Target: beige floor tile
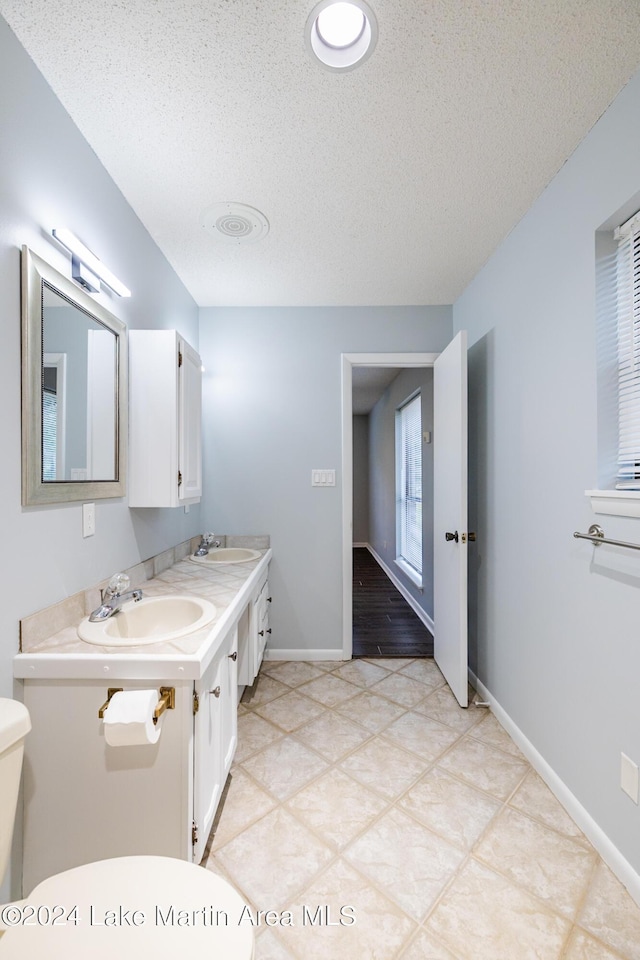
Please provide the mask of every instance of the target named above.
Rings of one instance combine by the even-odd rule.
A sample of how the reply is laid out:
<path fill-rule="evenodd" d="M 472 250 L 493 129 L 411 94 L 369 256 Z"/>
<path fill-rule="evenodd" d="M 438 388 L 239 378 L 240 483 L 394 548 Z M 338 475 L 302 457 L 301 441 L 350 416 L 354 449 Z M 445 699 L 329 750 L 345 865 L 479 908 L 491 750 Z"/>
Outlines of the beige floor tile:
<path fill-rule="evenodd" d="M 528 764 L 485 743 L 465 737 L 442 758 L 440 765 L 449 772 L 459 777 L 473 786 L 483 790 L 503 800 L 516 788 L 529 769 Z"/>
<path fill-rule="evenodd" d="M 604 862 L 599 861 L 582 910 L 578 918 L 578 923 L 607 945 L 617 951 L 627 960 L 637 960 L 640 955 L 640 909 Z"/>
<path fill-rule="evenodd" d="M 596 860 L 596 854 L 570 838 L 561 835 L 516 810 L 505 807 L 492 822 L 474 851 L 474 856 L 496 871 L 506 874 L 511 880 L 525 888 L 553 909 L 572 919 L 574 919 L 592 875 Z"/>
<path fill-rule="evenodd" d="M 324 709 L 320 704 L 293 691 L 255 708 L 255 712 L 267 720 L 275 724 L 286 732 L 291 732 L 322 713 Z"/>
<path fill-rule="evenodd" d="M 402 667 L 400 673 L 419 681 L 431 689 L 439 688 L 445 684 L 444 678 L 440 670 L 434 660 L 430 658 L 415 659 L 412 663 Z"/>
<path fill-rule="evenodd" d="M 277 680 L 286 684 L 291 687 L 295 687 L 302 683 L 306 682 L 319 676 L 323 675 L 323 671 L 309 662 L 303 661 L 288 661 L 284 662 L 263 663 L 260 673 L 264 673 Z"/>
<path fill-rule="evenodd" d="M 465 850 L 469 850 L 501 807 L 501 802 L 486 795 L 450 776 L 437 766 L 425 773 L 416 784 L 399 802 L 399 806 L 444 838 Z"/>
<path fill-rule="evenodd" d="M 213 850 L 217 849 L 271 810 L 275 805 L 273 799 L 254 782 L 241 768 L 236 768 L 229 778 L 222 804 L 218 811 L 217 818 L 214 828 Z"/>
<path fill-rule="evenodd" d="M 326 710 L 319 716 L 296 731 L 296 738 L 314 749 L 331 762 L 336 762 L 361 744 L 370 737 L 370 733 L 365 729 L 333 711 Z"/>
<path fill-rule="evenodd" d="M 283 732 L 249 710 L 238 717 L 238 743 L 235 756 L 235 762 L 239 763 L 281 737 Z"/>
<path fill-rule="evenodd" d="M 412 785 L 425 770 L 428 763 L 378 737 L 366 743 L 340 763 L 340 767 L 349 775 L 389 799 L 394 800 Z"/>
<path fill-rule="evenodd" d="M 271 677 L 265 674 L 260 674 L 252 687 L 245 688 L 242 700 L 243 704 L 250 708 L 263 704 L 283 694 L 289 692 L 290 688 L 286 685 Z"/>
<path fill-rule="evenodd" d="M 394 672 L 398 671 L 407 666 L 413 662 L 413 658 L 400 658 L 390 657 L 386 658 L 382 657 L 378 658 L 366 657 L 366 661 Z"/>
<path fill-rule="evenodd" d="M 428 761 L 433 761 L 438 757 L 457 740 L 459 736 L 457 732 L 433 719 L 414 712 L 407 712 L 389 725 L 383 732 L 384 737 L 412 751 Z"/>
<path fill-rule="evenodd" d="M 448 949 L 436 941 L 429 933 L 422 928 L 408 946 L 400 955 L 399 960 L 459 960 L 459 958 Z"/>
<path fill-rule="evenodd" d="M 520 750 L 508 734 L 492 714 L 487 713 L 481 722 L 473 727 L 469 732 L 469 736 L 487 743 L 520 759 L 524 759 Z"/>
<path fill-rule="evenodd" d="M 316 754 L 290 737 L 285 737 L 243 762 L 242 767 L 256 779 L 263 787 L 280 800 L 284 800 L 328 768 L 327 763 Z"/>
<path fill-rule="evenodd" d="M 393 898 L 413 920 L 421 921 L 463 859 L 464 853 L 411 819 L 399 810 L 391 810 L 385 814 L 348 847 L 344 854 L 345 859 L 374 882 L 377 887 Z"/>
<path fill-rule="evenodd" d="M 405 712 L 405 708 L 389 701 L 369 691 L 364 691 L 355 697 L 337 707 L 336 712 L 360 724 L 373 733 L 379 732 L 390 723 Z"/>
<path fill-rule="evenodd" d="M 358 694 L 360 688 L 343 680 L 331 673 L 322 675 L 298 688 L 299 693 L 310 697 L 328 707 L 332 707 L 345 701 Z"/>
<path fill-rule="evenodd" d="M 313 660 L 312 663 L 313 667 L 318 669 L 324 672 L 330 672 L 341 665 L 344 661 L 340 660 L 322 661 L 317 661 Z"/>
<path fill-rule="evenodd" d="M 346 663 L 334 671 L 334 675 L 362 687 L 368 687 L 380 680 L 389 675 L 389 671 L 380 666 L 361 659 L 355 659 Z"/>
<path fill-rule="evenodd" d="M 277 939 L 277 936 L 270 928 L 264 932 L 259 933 L 256 939 L 254 956 L 253 960 L 297 960 L 296 956 L 290 951 Z"/>
<path fill-rule="evenodd" d="M 535 771 L 531 770 L 519 788 L 509 801 L 510 805 L 525 812 L 530 816 L 539 820 L 559 832 L 571 837 L 589 847 L 590 843 L 544 782 Z"/>
<path fill-rule="evenodd" d="M 371 688 L 372 692 L 386 697 L 394 702 L 409 708 L 413 707 L 428 695 L 429 689 L 421 682 L 399 673 L 394 673 L 380 681 Z"/>
<path fill-rule="evenodd" d="M 462 867 L 424 926 L 463 960 L 560 960 L 570 929 L 569 922 L 550 912 L 530 894 L 471 859 Z"/>
<path fill-rule="evenodd" d="M 415 929 L 415 925 L 403 912 L 340 858 L 320 875 L 289 908 L 298 921 L 296 926 L 278 932 L 285 945 L 294 950 L 296 956 L 308 960 L 392 960 Z M 303 904 L 308 910 L 307 916 L 314 916 L 317 907 L 326 908 L 331 921 L 338 924 L 333 926 L 302 924 Z M 345 913 L 344 918 L 355 916 L 355 924 L 339 925 L 340 910 L 348 906 L 353 907 L 353 912 Z"/>
<path fill-rule="evenodd" d="M 343 847 L 366 828 L 387 807 L 387 802 L 339 770 L 333 769 L 307 787 L 301 790 L 286 803 L 287 808 L 296 815 L 323 840 L 328 841 L 339 849 Z"/>
<path fill-rule="evenodd" d="M 252 906 L 259 910 L 283 910 L 290 899 L 307 886 L 315 875 L 333 856 L 332 851 L 285 810 L 281 806 L 264 817 L 214 853 L 213 859 L 219 862 L 236 887 Z"/>
<path fill-rule="evenodd" d="M 587 934 L 577 928 L 574 928 L 564 960 L 621 960 L 621 954 L 614 952 Z"/>
<path fill-rule="evenodd" d="M 483 714 L 479 709 L 471 706 L 467 708 L 461 708 L 448 687 L 441 687 L 428 695 L 426 699 L 415 707 L 414 710 L 448 725 L 460 733 L 465 732 L 482 720 Z"/>

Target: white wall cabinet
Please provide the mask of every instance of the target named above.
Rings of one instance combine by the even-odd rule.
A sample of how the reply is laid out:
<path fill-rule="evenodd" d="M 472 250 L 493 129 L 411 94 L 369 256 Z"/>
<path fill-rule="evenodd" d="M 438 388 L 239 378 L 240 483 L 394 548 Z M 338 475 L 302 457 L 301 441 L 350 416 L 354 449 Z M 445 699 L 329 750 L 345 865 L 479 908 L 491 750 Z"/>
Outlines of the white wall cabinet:
<path fill-rule="evenodd" d="M 263 659 L 267 641 L 272 632 L 269 626 L 269 608 L 272 601 L 269 591 L 268 568 L 238 626 L 238 684 L 248 686 L 252 685 L 258 673 Z"/>
<path fill-rule="evenodd" d="M 134 507 L 174 507 L 199 501 L 202 490 L 202 390 L 201 360 L 196 351 L 174 330 L 129 330 L 129 506 Z"/>

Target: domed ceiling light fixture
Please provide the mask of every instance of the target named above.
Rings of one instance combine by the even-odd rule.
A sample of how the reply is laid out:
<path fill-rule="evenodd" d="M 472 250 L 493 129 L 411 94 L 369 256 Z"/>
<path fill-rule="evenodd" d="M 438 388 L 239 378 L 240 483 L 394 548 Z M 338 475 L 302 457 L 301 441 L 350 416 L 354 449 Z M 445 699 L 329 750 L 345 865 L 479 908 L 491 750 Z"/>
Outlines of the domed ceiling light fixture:
<path fill-rule="evenodd" d="M 305 28 L 305 43 L 311 54 L 316 57 L 323 67 L 331 71 L 344 72 L 354 69 L 366 60 L 374 50 L 378 36 L 377 21 L 372 9 L 365 0 L 320 0 L 312 10 L 307 20 Z"/>

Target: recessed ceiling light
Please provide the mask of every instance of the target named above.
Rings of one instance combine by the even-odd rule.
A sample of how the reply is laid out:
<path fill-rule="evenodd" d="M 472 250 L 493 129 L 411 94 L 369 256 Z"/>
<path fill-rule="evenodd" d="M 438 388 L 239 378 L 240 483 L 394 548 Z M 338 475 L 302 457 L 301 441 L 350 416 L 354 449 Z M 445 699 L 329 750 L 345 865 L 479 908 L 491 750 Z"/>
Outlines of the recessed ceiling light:
<path fill-rule="evenodd" d="M 326 69 L 334 71 L 348 71 L 363 63 L 372 53 L 377 40 L 378 30 L 376 17 L 369 5 L 363 0 L 321 0 L 310 13 L 305 28 L 305 41 L 308 49 Z"/>
<path fill-rule="evenodd" d="M 205 230 L 215 237 L 220 240 L 237 244 L 244 243 L 253 243 L 264 238 L 269 233 L 269 222 L 265 215 L 255 208 L 246 204 L 235 202 L 219 202 L 211 205 L 202 212 L 200 221 Z"/>

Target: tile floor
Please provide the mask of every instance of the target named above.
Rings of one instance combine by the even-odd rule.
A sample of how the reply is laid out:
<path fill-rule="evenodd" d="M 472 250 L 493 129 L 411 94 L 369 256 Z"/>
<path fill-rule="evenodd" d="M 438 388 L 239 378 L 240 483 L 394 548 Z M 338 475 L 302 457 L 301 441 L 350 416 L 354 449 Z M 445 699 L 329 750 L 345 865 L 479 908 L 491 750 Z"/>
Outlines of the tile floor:
<path fill-rule="evenodd" d="M 459 709 L 433 660 L 368 660 L 343 663 L 264 662 L 259 678 L 240 703 L 238 749 L 205 866 L 229 879 L 252 909 L 277 911 L 276 925 L 256 925 L 256 960 L 559 960 L 640 960 L 640 910 L 492 716 L 484 708 Z"/>

